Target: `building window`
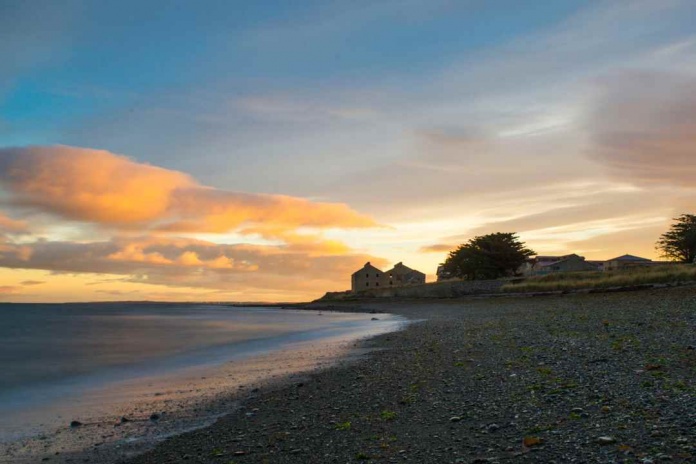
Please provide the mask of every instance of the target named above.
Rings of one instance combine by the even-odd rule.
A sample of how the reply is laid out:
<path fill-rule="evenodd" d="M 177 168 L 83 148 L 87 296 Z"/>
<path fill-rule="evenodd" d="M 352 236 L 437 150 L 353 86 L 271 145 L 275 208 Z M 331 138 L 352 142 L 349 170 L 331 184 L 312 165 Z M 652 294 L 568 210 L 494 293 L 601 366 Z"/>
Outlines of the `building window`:
<path fill-rule="evenodd" d="M 366 282 L 366 286 L 369 287 L 369 282 Z"/>
<path fill-rule="evenodd" d="M 380 285 L 379 282 L 376 282 L 376 286 L 379 286 Z"/>
<path fill-rule="evenodd" d="M 379 278 L 379 274 L 375 274 L 376 277 Z"/>
<path fill-rule="evenodd" d="M 366 278 L 369 278 L 369 274 L 366 274 Z"/>

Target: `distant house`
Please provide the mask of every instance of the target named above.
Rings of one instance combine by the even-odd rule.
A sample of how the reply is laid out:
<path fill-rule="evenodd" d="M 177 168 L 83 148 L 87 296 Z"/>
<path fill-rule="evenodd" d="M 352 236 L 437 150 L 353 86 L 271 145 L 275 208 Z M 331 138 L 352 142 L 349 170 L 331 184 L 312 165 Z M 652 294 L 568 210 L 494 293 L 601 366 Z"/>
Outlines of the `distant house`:
<path fill-rule="evenodd" d="M 425 283 L 426 275 L 419 271 L 410 268 L 406 266 L 401 262 L 399 262 L 390 270 L 385 273 L 385 276 L 388 276 L 388 285 L 391 286 L 416 285 Z"/>
<path fill-rule="evenodd" d="M 353 273 L 351 277 L 351 287 L 352 291 L 362 290 L 368 288 L 374 288 L 379 287 L 384 281 L 384 273 L 379 269 L 371 265 L 368 261 L 363 267 L 363 268 Z"/>
<path fill-rule="evenodd" d="M 561 256 L 537 256 L 529 260 L 520 270 L 521 273 L 528 276 L 535 276 L 544 275 L 561 272 L 571 272 L 596 271 L 601 269 L 599 262 L 595 261 L 586 261 L 585 258 L 576 254 L 570 254 Z"/>
<path fill-rule="evenodd" d="M 649 259 L 627 254 L 606 261 L 604 267 L 605 272 L 630 268 L 651 266 L 657 264 L 661 264 L 663 263 L 653 261 Z"/>
<path fill-rule="evenodd" d="M 361 269 L 353 273 L 351 277 L 351 291 L 358 291 L 372 288 L 391 287 L 410 285 L 425 284 L 425 274 L 404 265 L 400 262 L 387 272 L 383 272 L 368 262 Z"/>

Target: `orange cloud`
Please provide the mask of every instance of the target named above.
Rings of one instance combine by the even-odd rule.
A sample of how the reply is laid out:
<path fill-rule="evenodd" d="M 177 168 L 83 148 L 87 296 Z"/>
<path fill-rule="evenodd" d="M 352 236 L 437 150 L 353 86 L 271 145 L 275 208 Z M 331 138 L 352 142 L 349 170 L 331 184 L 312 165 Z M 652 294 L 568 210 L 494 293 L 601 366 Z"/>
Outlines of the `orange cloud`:
<path fill-rule="evenodd" d="M 448 252 L 456 248 L 456 245 L 446 244 L 432 244 L 434 245 L 423 246 L 418 250 L 422 253 L 443 253 Z"/>
<path fill-rule="evenodd" d="M 96 226 L 119 235 L 108 240 L 82 242 L 41 239 L 30 242 L 0 236 L 0 268 L 45 270 L 56 273 L 91 273 L 123 276 L 124 282 L 221 291 L 260 296 L 286 294 L 293 300 L 319 295 L 328 290 L 344 290 L 350 286 L 349 276 L 366 261 L 381 262 L 379 258 L 353 252 L 342 242 L 327 239 L 323 235 L 327 229 L 375 227 L 374 221 L 343 204 L 318 202 L 288 196 L 241 193 L 203 186 L 186 174 L 140 163 L 106 151 L 61 146 L 0 149 L 0 187 L 11 208 L 52 220 L 65 219 Z M 223 244 L 173 236 L 178 233 L 228 233 L 266 240 L 267 245 Z M 0 215 L 0 223 L 19 231 L 23 224 Z M 143 236 L 132 237 L 133 231 L 139 231 Z"/>
<path fill-rule="evenodd" d="M 1 212 L 0 213 L 0 231 L 4 231 L 12 233 L 19 233 L 28 232 L 28 227 L 26 223 L 27 222 L 15 220 L 10 218 Z"/>
<path fill-rule="evenodd" d="M 136 162 L 126 157 L 105 151 L 63 146 L 34 147 L 0 149 L 0 185 L 8 191 L 13 204 L 36 209 L 68 219 L 121 228 L 135 228 L 174 232 L 224 233 L 243 227 L 259 225 L 272 226 L 278 229 L 313 228 L 356 228 L 377 226 L 374 220 L 358 213 L 344 204 L 313 202 L 305 199 L 279 195 L 251 194 L 216 189 L 201 185 L 184 173 Z"/>
<path fill-rule="evenodd" d="M 15 294 L 19 292 L 20 291 L 20 287 L 14 286 L 10 286 L 4 285 L 6 286 L 0 286 L 0 296 L 4 295 Z"/>

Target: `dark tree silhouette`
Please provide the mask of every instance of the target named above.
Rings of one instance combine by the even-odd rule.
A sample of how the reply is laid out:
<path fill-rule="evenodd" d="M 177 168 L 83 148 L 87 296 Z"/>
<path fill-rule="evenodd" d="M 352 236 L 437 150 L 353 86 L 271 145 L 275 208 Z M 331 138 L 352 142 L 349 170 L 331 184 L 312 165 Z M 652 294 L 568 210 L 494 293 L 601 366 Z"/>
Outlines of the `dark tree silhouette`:
<path fill-rule="evenodd" d="M 515 233 L 495 233 L 476 237 L 465 244 L 460 245 L 457 249 L 450 252 L 446 261 L 442 264 L 444 273 L 451 276 L 470 280 L 491 279 L 514 275 L 527 258 L 535 254 L 532 250 L 528 249 L 518 238 Z"/>
<path fill-rule="evenodd" d="M 673 218 L 675 222 L 671 227 L 669 231 L 663 234 L 657 242 L 656 247 L 661 253 L 663 257 L 675 261 L 686 263 L 692 263 L 696 258 L 696 215 L 688 214 L 683 214 L 677 218 Z"/>

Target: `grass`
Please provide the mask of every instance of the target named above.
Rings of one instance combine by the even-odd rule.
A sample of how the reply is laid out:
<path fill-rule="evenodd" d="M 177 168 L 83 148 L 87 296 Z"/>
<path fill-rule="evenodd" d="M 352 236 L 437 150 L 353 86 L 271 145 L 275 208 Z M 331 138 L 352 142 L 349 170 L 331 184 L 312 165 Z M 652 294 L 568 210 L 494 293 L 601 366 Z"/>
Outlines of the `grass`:
<path fill-rule="evenodd" d="M 563 291 L 617 287 L 626 287 L 649 284 L 684 282 L 696 281 L 696 266 L 690 265 L 674 264 L 606 272 L 586 272 L 560 273 L 537 277 L 532 277 L 519 282 L 506 284 L 500 289 L 504 292 L 519 293 L 530 292 Z"/>
<path fill-rule="evenodd" d="M 347 422 L 344 422 L 336 424 L 336 430 L 345 431 L 346 431 L 351 429 L 351 422 L 349 421 L 345 421 Z"/>

